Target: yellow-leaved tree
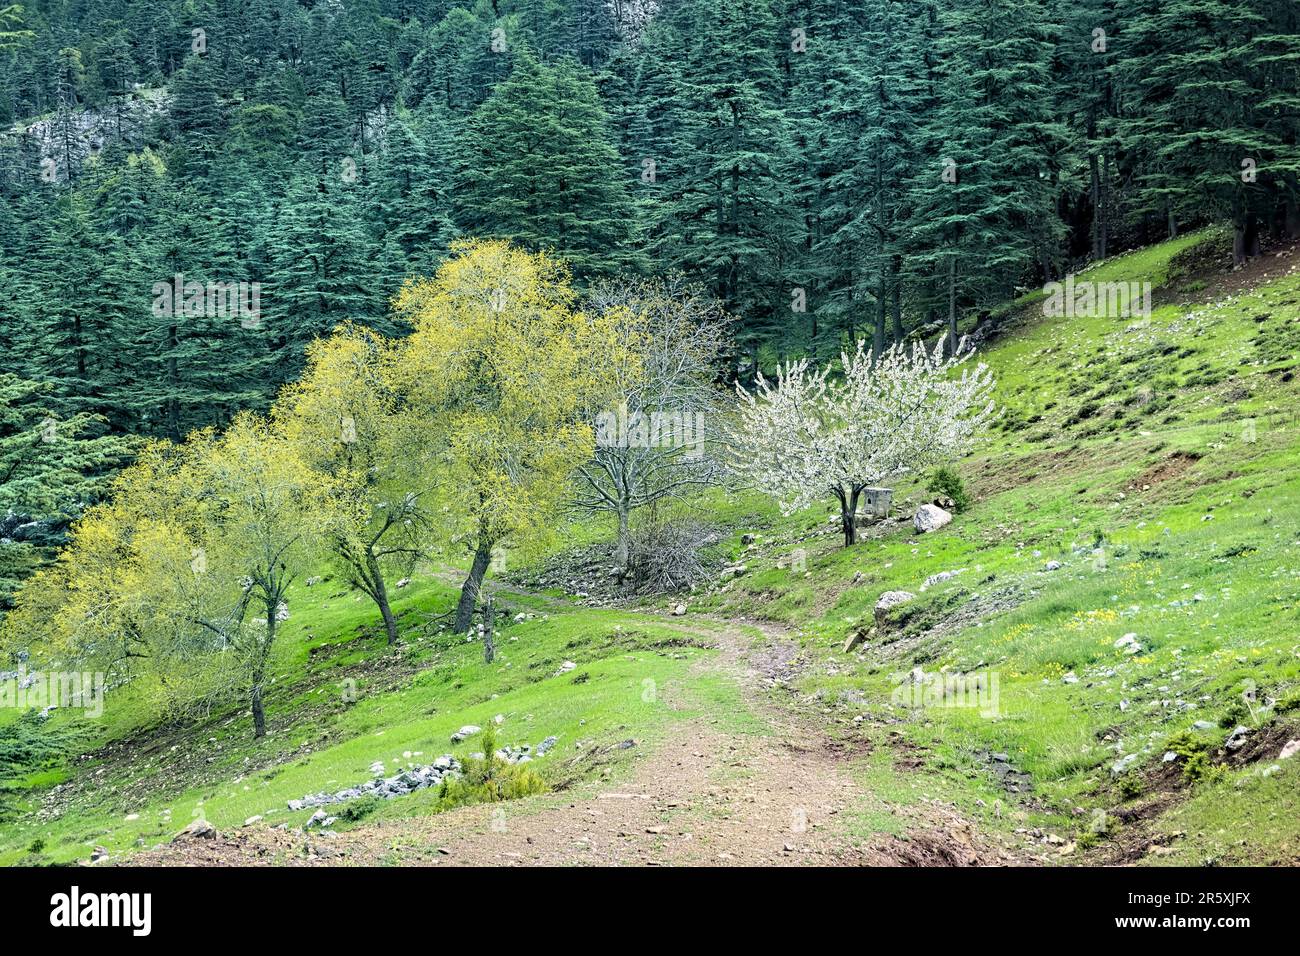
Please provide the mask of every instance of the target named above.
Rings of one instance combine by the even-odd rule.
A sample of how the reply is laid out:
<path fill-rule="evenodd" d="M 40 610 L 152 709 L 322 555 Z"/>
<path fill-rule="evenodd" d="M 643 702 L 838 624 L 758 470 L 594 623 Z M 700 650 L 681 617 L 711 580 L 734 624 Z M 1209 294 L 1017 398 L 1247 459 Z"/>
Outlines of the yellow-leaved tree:
<path fill-rule="evenodd" d="M 288 617 L 287 590 L 301 568 L 314 559 L 321 531 L 339 505 L 332 485 L 304 463 L 277 428 L 258 416 L 243 414 L 220 435 L 211 430 L 194 433 L 181 445 L 155 443 L 115 480 L 110 501 L 86 513 L 57 562 L 26 585 L 5 628 L 8 642 L 23 640 L 43 659 L 88 665 L 130 678 L 165 711 L 199 710 L 234 693 L 247 694 L 257 738 L 265 733 L 264 695 L 278 626 Z"/>
<path fill-rule="evenodd" d="M 398 640 L 397 623 L 391 608 L 387 578 L 392 573 L 410 573 L 417 559 L 426 552 L 430 531 L 429 490 L 435 483 L 438 447 L 425 423 L 416 418 L 393 386 L 394 345 L 375 332 L 347 323 L 308 348 L 308 365 L 300 381 L 283 390 L 272 415 L 297 455 L 332 486 L 334 504 L 323 527 L 326 546 L 351 585 L 371 597 L 380 612 L 390 646 Z"/>
<path fill-rule="evenodd" d="M 198 530 L 204 567 L 176 580 L 178 601 L 212 637 L 214 649 L 233 658 L 238 682 L 248 692 L 256 738 L 265 734 L 264 693 L 278 624 L 288 618 L 287 594 L 292 581 L 317 555 L 322 532 L 339 506 L 334 487 L 319 473 L 311 470 L 277 428 L 262 417 L 241 413 L 220 436 L 192 436 L 187 489 L 200 492 Z"/>
<path fill-rule="evenodd" d="M 396 350 L 396 378 L 408 402 L 436 439 L 439 453 L 437 494 L 450 523 L 451 538 L 467 543 L 474 556 L 456 610 L 455 632 L 469 629 L 483 579 L 496 547 L 544 535 L 570 492 L 569 475 L 594 453 L 594 432 L 582 410 L 593 407 L 611 386 L 606 371 L 625 347 L 615 316 L 582 313 L 565 266 L 553 259 L 497 241 L 459 242 L 434 277 L 408 281 L 395 300 L 397 314 L 415 328 Z"/>
<path fill-rule="evenodd" d="M 60 552 L 56 562 L 33 577 L 20 592 L 13 612 L 4 623 L 5 649 L 30 653 L 33 666 L 81 669 L 104 673 L 112 686 L 130 682 L 162 711 L 174 715 L 201 711 L 212 696 L 207 690 L 219 685 L 206 658 L 211 641 L 175 597 L 171 581 L 191 574 L 196 560 L 201 565 L 197 527 L 199 510 L 189 506 L 196 498 L 185 486 L 187 451 L 166 441 L 148 445 L 133 464 L 114 479 L 109 500 L 92 508 L 73 526 L 69 542 Z"/>

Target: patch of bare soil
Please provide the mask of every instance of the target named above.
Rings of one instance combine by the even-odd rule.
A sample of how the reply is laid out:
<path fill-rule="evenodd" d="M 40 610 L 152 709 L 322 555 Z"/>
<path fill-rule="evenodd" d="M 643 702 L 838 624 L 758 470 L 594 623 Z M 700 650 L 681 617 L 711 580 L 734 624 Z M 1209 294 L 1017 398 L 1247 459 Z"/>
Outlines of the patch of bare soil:
<path fill-rule="evenodd" d="M 1201 458 L 1200 454 L 1176 450 L 1132 480 L 1129 486 L 1129 491 L 1145 491 L 1159 484 L 1179 478 L 1194 466 Z"/>
<path fill-rule="evenodd" d="M 1232 262 L 1231 238 L 1222 242 L 1195 246 L 1173 259 L 1172 265 L 1179 278 L 1155 295 L 1156 305 L 1172 302 L 1186 307 L 1218 300 L 1249 291 L 1282 278 L 1292 270 L 1300 256 L 1300 243 L 1290 240 L 1274 240 L 1264 235 L 1261 239 L 1261 255 L 1234 269 Z"/>
<path fill-rule="evenodd" d="M 1184 761 L 1154 765 L 1143 777 L 1143 794 L 1130 804 L 1118 807 L 1111 813 L 1122 826 L 1095 851 L 1093 862 L 1111 865 L 1135 863 L 1152 854 L 1159 855 L 1172 839 L 1169 834 L 1156 830 L 1156 824 L 1163 815 L 1187 799 L 1193 793 L 1193 785 L 1183 772 Z M 1274 760 L 1286 743 L 1300 737 L 1300 720 L 1280 719 L 1254 729 L 1246 735 L 1241 746 L 1231 750 L 1221 747 L 1211 752 L 1211 763 L 1238 769 L 1257 763 L 1266 764 Z"/>
<path fill-rule="evenodd" d="M 386 864 L 457 866 L 573 865 L 989 865 L 1020 861 L 1009 851 L 989 841 L 955 810 L 936 804 L 898 808 L 907 828 L 903 836 L 851 837 L 847 816 L 865 801 L 881 802 L 861 790 L 850 772 L 854 751 L 826 735 L 824 728 L 773 702 L 769 690 L 790 680 L 802 665 L 799 644 L 775 628 L 760 624 L 764 635 L 755 641 L 728 623 L 713 631 L 674 620 L 669 625 L 715 644 L 719 653 L 695 664 L 702 671 L 716 668 L 737 681 L 747 705 L 770 728 L 763 734 L 736 732 L 720 717 L 703 717 L 675 727 L 669 740 L 634 756 L 630 775 L 583 790 L 580 799 L 557 794 L 512 803 L 476 805 L 422 818 L 375 822 L 332 835 L 250 827 L 208 839 L 184 839 L 130 858 L 129 865 L 363 865 Z M 662 690 L 667 706 L 674 706 L 673 694 L 689 694 L 690 682 Z"/>

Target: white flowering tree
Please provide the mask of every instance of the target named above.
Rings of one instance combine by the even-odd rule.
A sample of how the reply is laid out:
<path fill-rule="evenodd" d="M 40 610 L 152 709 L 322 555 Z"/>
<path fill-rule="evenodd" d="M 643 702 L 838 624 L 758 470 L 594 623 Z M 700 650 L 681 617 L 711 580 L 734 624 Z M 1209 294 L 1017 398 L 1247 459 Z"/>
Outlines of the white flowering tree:
<path fill-rule="evenodd" d="M 739 386 L 740 411 L 728 434 L 732 469 L 745 481 L 776 498 L 787 515 L 832 494 L 840 503 L 845 546 L 856 543 L 855 513 L 862 490 L 947 462 L 968 449 L 994 413 L 992 373 L 982 364 L 967 366 L 973 354 L 962 341 L 953 356 L 945 357 L 942 337 L 931 349 L 918 342 L 908 346 L 897 344 L 877 357 L 860 341 L 854 354 L 843 353 L 838 367 L 833 363 L 818 371 L 805 359 L 782 366 L 774 383 L 760 376 L 753 393 Z"/>

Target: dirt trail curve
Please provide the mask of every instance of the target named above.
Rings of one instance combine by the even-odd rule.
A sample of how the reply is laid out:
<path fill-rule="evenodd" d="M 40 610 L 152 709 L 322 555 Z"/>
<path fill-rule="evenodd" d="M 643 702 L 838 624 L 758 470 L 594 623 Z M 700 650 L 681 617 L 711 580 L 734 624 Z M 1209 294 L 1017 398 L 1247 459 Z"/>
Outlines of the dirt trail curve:
<path fill-rule="evenodd" d="M 616 782 L 583 789 L 581 798 L 552 795 L 521 804 L 477 805 L 427 817 L 377 822 L 332 835 L 249 828 L 202 840 L 172 843 L 124 862 L 140 864 L 439 865 L 992 865 L 1017 861 L 1006 850 L 983 839 L 962 816 L 944 807 L 900 808 L 907 836 L 849 834 L 853 808 L 885 806 L 853 782 L 847 746 L 771 700 L 772 681 L 790 672 L 799 646 L 778 628 L 755 624 L 764 634 L 757 641 L 733 622 L 710 621 L 719 629 L 704 630 L 674 619 L 669 626 L 716 643 L 719 653 L 700 658 L 697 670 L 719 669 L 737 681 L 747 706 L 771 727 L 768 734 L 727 732 L 718 717 L 702 717 L 674 726 L 669 739 L 637 756 L 633 770 Z M 686 688 L 661 690 L 664 696 L 690 691 Z"/>

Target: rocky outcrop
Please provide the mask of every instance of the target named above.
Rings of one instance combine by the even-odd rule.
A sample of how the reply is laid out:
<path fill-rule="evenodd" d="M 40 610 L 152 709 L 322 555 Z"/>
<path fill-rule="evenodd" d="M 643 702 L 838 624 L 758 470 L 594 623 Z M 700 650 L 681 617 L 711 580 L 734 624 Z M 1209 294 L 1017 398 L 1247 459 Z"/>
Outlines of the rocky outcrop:
<path fill-rule="evenodd" d="M 9 132 L 29 143 L 43 174 L 52 182 L 65 182 L 80 171 L 87 159 L 97 154 L 110 144 L 121 143 L 132 149 L 144 145 L 148 128 L 156 120 L 165 115 L 169 107 L 168 95 L 165 90 L 139 89 L 101 108 L 55 112 L 47 116 L 14 124 Z"/>

